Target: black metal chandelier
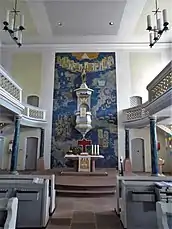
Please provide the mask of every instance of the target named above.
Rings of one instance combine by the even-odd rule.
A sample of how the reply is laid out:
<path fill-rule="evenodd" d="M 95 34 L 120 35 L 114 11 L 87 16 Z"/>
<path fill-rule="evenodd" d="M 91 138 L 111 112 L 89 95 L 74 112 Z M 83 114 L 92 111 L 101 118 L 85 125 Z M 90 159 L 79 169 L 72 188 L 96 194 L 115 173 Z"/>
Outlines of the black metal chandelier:
<path fill-rule="evenodd" d="M 153 11 L 155 18 L 155 24 L 156 25 L 152 26 L 151 17 L 151 15 L 147 15 L 147 29 L 149 32 L 149 45 L 151 48 L 155 45 L 162 35 L 163 33 L 169 29 L 168 27 L 169 23 L 167 19 L 167 10 L 165 9 L 163 9 L 162 13 L 163 21 L 162 23 L 161 12 L 159 9 L 157 0 L 155 0 L 155 5 L 156 9 Z"/>
<path fill-rule="evenodd" d="M 15 0 L 14 5 L 14 6 L 13 10 L 8 10 L 6 15 L 6 19 L 3 23 L 4 27 L 3 30 L 9 33 L 10 36 L 19 47 L 23 46 L 22 45 L 22 40 L 23 34 L 22 34 L 25 29 L 24 24 L 24 17 L 17 8 L 17 0 Z M 19 20 L 19 24 L 18 22 Z"/>

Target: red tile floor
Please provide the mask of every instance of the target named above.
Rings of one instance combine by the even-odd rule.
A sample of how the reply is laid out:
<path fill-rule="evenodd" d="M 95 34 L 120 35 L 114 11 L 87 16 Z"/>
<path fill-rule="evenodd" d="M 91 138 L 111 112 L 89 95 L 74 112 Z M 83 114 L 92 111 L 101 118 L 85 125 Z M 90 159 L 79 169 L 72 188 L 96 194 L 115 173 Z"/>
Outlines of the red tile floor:
<path fill-rule="evenodd" d="M 122 227 L 119 219 L 116 215 L 114 211 L 115 201 L 115 197 L 111 197 L 89 198 L 76 198 L 57 197 L 57 207 L 55 212 L 51 218 L 47 227 L 47 229 L 122 229 Z"/>
<path fill-rule="evenodd" d="M 73 197 L 57 197 L 57 207 L 55 212 L 51 218 L 47 227 L 47 229 L 122 229 L 122 227 L 119 219 L 114 211 L 115 201 L 115 195 L 105 197 L 89 198 Z M 56 184 L 81 185 L 87 186 L 87 185 L 91 186 L 102 185 L 111 185 L 111 184 L 115 185 L 116 181 L 116 172 L 113 168 L 112 170 L 108 170 L 108 176 L 88 177 L 90 176 L 59 176 L 54 170 L 53 173 L 56 173 Z"/>

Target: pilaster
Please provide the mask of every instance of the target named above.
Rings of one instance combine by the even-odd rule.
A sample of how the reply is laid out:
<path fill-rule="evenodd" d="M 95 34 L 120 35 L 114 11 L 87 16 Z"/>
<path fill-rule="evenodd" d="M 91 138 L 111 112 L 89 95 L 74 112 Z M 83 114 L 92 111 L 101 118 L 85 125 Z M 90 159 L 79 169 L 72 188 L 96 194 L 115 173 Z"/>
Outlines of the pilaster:
<path fill-rule="evenodd" d="M 156 117 L 152 116 L 151 118 L 150 116 L 150 135 L 151 151 L 151 159 L 152 171 L 152 175 L 158 176 L 158 158 L 157 143 L 157 139 L 156 124 Z"/>
<path fill-rule="evenodd" d="M 13 141 L 12 149 L 11 160 L 10 170 L 12 173 L 16 173 L 17 169 L 18 155 L 19 148 L 20 134 L 20 128 L 21 116 L 16 116 L 15 119 L 15 127 Z"/>

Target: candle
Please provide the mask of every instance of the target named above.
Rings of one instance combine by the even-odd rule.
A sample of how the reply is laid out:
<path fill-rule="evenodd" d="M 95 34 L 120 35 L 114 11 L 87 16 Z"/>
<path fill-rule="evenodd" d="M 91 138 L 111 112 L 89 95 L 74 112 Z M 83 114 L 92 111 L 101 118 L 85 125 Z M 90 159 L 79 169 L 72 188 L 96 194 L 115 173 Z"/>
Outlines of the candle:
<path fill-rule="evenodd" d="M 147 28 L 150 30 L 152 28 L 151 23 L 151 16 L 149 14 L 147 17 Z"/>
<path fill-rule="evenodd" d="M 161 12 L 163 12 L 163 24 L 165 25 L 167 22 L 167 10 L 165 9 Z"/>
<path fill-rule="evenodd" d="M 18 40 L 19 36 L 19 32 L 17 31 L 15 32 L 14 33 L 14 39 L 17 40 Z"/>
<path fill-rule="evenodd" d="M 149 34 L 150 38 L 150 43 L 152 46 L 153 42 L 153 34 L 151 33 Z"/>
<path fill-rule="evenodd" d="M 9 24 L 10 11 L 8 10 L 7 9 L 6 18 L 6 22 Z"/>
<path fill-rule="evenodd" d="M 94 151 L 95 149 L 94 154 L 96 155 L 97 154 L 96 145 L 94 145 Z"/>
<path fill-rule="evenodd" d="M 11 23 L 10 29 L 13 31 L 14 29 L 14 18 L 13 20 L 12 18 Z"/>
<path fill-rule="evenodd" d="M 21 25 L 24 29 L 24 15 L 20 15 L 20 27 Z"/>
<path fill-rule="evenodd" d="M 157 29 L 155 25 L 154 28 L 154 40 L 157 40 L 158 36 L 157 35 Z"/>
<path fill-rule="evenodd" d="M 161 25 L 161 19 L 158 19 L 157 22 L 157 27 L 158 31 L 161 31 L 162 30 Z"/>
<path fill-rule="evenodd" d="M 19 39 L 19 44 L 22 44 L 22 32 L 20 32 Z"/>
<path fill-rule="evenodd" d="M 92 144 L 92 150 L 91 154 L 93 155 L 94 147 L 93 149 L 94 146 Z"/>
<path fill-rule="evenodd" d="M 97 145 L 97 155 L 99 155 L 99 145 Z"/>

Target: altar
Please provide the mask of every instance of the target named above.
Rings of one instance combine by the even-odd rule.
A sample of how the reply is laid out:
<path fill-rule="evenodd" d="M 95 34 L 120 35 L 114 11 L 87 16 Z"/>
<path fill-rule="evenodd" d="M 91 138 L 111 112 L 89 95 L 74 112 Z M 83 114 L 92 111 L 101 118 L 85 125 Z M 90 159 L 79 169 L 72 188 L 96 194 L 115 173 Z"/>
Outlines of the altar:
<path fill-rule="evenodd" d="M 74 160 L 75 162 L 75 171 L 80 172 L 95 172 L 95 161 L 98 159 L 102 159 L 105 157 L 102 155 L 80 155 L 68 154 L 70 155 L 65 155 L 66 160 L 67 159 Z"/>

